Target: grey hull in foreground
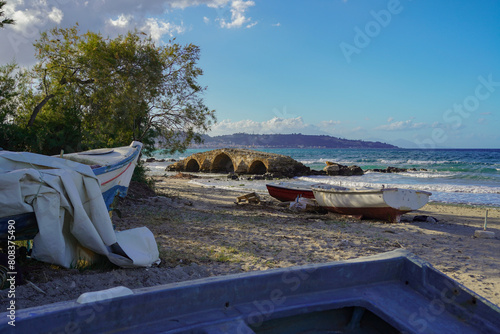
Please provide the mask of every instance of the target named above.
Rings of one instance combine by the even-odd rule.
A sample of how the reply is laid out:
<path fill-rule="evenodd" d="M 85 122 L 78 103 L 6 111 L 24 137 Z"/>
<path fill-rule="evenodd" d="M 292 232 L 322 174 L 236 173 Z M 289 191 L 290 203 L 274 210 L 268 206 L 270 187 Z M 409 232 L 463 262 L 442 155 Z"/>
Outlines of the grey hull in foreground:
<path fill-rule="evenodd" d="M 216 277 L 135 290 L 132 294 L 101 301 L 82 304 L 75 301 L 58 303 L 29 309 L 18 310 L 15 315 L 15 327 L 10 327 L 7 313 L 0 315 L 0 333 L 20 333 L 35 329 L 37 332 L 114 333 L 305 333 L 500 333 L 500 308 L 462 286 L 424 261 L 403 250 L 398 250 L 373 256 L 353 260 Z"/>

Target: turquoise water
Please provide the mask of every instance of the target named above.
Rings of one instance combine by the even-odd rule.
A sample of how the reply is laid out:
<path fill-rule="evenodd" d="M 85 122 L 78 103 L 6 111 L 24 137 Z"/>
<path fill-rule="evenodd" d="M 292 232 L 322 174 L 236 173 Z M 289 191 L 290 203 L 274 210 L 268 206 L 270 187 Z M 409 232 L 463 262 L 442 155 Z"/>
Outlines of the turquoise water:
<path fill-rule="evenodd" d="M 416 172 L 395 173 L 391 174 L 369 172 L 362 176 L 344 177 L 337 177 L 320 176 L 297 178 L 302 182 L 322 182 L 347 186 L 396 186 L 429 191 L 433 193 L 431 200 L 437 202 L 470 204 L 477 205 L 500 206 L 500 149 L 442 149 L 432 150 L 410 149 L 294 149 L 257 149 L 263 151 L 287 155 L 318 171 L 324 168 L 326 160 L 346 165 L 358 165 L 364 170 L 376 168 L 384 169 L 389 166 L 404 168 L 417 168 Z M 170 156 L 155 154 L 156 158 L 184 158 L 192 154 L 207 150 L 199 149 L 190 149 L 183 153 Z"/>

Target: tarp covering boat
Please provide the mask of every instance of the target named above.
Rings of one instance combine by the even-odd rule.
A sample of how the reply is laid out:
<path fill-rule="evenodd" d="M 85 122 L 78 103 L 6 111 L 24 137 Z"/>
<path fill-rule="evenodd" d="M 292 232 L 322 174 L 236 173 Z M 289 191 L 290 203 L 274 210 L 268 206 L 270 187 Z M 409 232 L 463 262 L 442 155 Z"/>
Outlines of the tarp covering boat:
<path fill-rule="evenodd" d="M 24 213 L 34 212 L 38 226 L 39 233 L 34 237 L 32 257 L 38 260 L 72 268 L 89 250 L 108 257 L 111 262 L 123 267 L 141 267 L 148 266 L 157 261 L 159 256 L 154 236 L 147 228 L 143 228 L 115 233 L 102 195 L 99 181 L 89 166 L 63 159 L 25 152 L 16 152 L 0 151 L 0 217 L 8 217 Z M 112 249 L 122 248 L 128 257 L 115 254 Z"/>

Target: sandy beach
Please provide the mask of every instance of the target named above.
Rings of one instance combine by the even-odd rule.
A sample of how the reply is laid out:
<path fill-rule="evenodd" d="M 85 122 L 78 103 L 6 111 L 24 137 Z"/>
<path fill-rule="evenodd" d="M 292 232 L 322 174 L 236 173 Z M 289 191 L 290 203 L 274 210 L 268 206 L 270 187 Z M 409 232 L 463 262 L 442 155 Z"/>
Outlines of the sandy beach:
<path fill-rule="evenodd" d="M 24 265 L 24 277 L 34 284 L 19 285 L 16 290 L 16 306 L 22 308 L 75 299 L 82 293 L 122 285 L 133 289 L 211 276 L 350 259 L 389 251 L 400 248 L 408 249 L 471 290 L 500 306 L 500 212 L 498 208 L 490 208 L 488 214 L 488 230 L 496 233 L 496 239 L 474 238 L 474 231 L 483 228 L 485 209 L 467 206 L 428 204 L 420 210 L 403 216 L 402 223 L 394 224 L 371 220 L 361 220 L 329 213 L 296 212 L 267 195 L 262 195 L 260 204 L 234 203 L 241 192 L 197 185 L 186 178 L 156 176 L 156 193 L 133 184 L 127 199 L 119 205 L 120 214 L 113 215 L 113 223 L 118 231 L 146 225 L 154 234 L 160 251 L 161 265 L 143 269 L 120 269 L 105 265 L 87 270 L 66 269 L 32 261 Z M 427 215 L 437 218 L 438 222 L 413 222 L 414 215 Z M 4 310 L 8 302 L 6 290 L 0 293 L 0 305 Z"/>

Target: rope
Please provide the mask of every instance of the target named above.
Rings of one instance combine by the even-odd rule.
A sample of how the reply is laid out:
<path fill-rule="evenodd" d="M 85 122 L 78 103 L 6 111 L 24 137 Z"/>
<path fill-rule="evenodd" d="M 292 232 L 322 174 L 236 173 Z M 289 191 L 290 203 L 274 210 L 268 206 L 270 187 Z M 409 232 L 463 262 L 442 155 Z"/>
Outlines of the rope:
<path fill-rule="evenodd" d="M 31 201 L 32 202 L 27 204 L 33 205 L 34 200 L 38 197 L 41 189 L 42 185 L 46 184 L 46 183 L 43 178 L 43 175 L 37 167 L 30 162 L 29 163 L 33 168 L 34 169 L 38 172 L 40 177 L 39 178 L 40 183 L 37 192 Z"/>

